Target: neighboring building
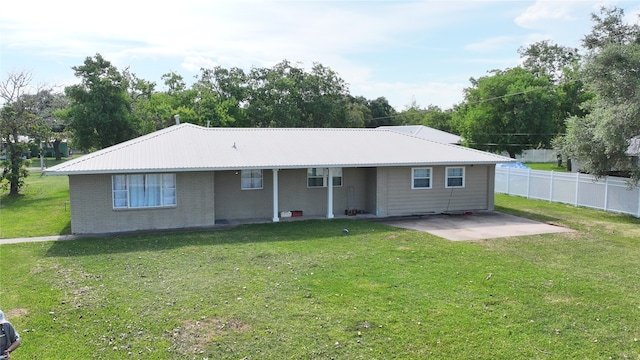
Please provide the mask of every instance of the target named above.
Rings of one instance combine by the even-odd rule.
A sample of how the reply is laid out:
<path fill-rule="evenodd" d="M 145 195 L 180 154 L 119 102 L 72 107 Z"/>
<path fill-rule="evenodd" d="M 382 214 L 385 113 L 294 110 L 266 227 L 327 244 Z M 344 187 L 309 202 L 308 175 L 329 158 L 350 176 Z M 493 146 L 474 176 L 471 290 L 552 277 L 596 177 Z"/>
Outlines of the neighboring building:
<path fill-rule="evenodd" d="M 72 233 L 103 233 L 158 229 L 208 227 L 227 222 L 279 221 L 281 216 L 296 216 L 333 218 L 335 213 L 364 214 L 381 217 L 482 210 L 493 210 L 495 164 L 512 160 L 501 156 L 459 146 L 437 142 L 386 129 L 231 128 L 206 128 L 190 124 L 180 124 L 63 163 L 46 170 L 47 175 L 69 175 Z"/>
<path fill-rule="evenodd" d="M 632 164 L 637 167 L 640 166 L 640 160 L 639 162 L 640 154 L 640 135 L 629 140 L 629 146 L 626 151 L 626 155 L 630 156 L 631 158 Z"/>
<path fill-rule="evenodd" d="M 406 125 L 402 126 L 382 126 L 378 129 L 385 129 L 403 133 L 426 139 L 443 143 L 448 144 L 458 144 L 458 145 L 462 143 L 463 138 L 457 135 L 422 125 Z"/>
<path fill-rule="evenodd" d="M 625 153 L 629 158 L 631 162 L 632 166 L 636 167 L 640 166 L 640 135 L 634 137 L 629 140 L 629 145 Z M 571 171 L 575 173 L 576 172 L 582 172 L 582 162 L 578 158 L 573 158 L 572 161 Z M 610 170 L 612 174 L 621 173 L 615 168 Z M 626 176 L 623 174 L 621 175 L 615 175 L 618 176 Z"/>

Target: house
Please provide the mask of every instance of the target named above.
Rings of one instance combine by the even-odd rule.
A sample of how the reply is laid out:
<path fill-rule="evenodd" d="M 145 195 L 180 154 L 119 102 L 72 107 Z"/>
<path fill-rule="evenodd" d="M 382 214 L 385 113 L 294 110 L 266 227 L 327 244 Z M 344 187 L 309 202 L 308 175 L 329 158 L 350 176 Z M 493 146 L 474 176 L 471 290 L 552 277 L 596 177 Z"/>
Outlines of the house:
<path fill-rule="evenodd" d="M 290 128 L 207 128 L 186 123 L 177 125 L 62 163 L 47 170 L 47 175 L 69 175 L 72 232 L 78 234 L 119 232 L 160 229 L 208 227 L 235 221 L 267 220 L 277 222 L 284 216 L 297 215 L 312 217 L 334 218 L 336 214 L 366 214 L 383 217 L 479 210 L 493 210 L 495 164 L 512 160 L 501 156 L 450 144 L 446 144 L 386 129 Z"/>

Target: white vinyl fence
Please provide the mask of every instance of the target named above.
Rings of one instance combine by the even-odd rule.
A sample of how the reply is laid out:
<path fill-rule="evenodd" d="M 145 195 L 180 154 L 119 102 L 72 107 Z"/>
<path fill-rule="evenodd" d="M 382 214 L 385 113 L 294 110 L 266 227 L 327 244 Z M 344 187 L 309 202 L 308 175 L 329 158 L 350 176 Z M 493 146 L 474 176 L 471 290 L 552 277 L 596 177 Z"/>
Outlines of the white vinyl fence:
<path fill-rule="evenodd" d="M 557 172 L 514 168 L 496 168 L 495 185 L 495 192 L 526 197 L 532 199 L 546 200 L 593 208 L 612 212 L 627 213 L 640 218 L 640 187 L 629 188 L 625 178 L 607 177 L 596 181 L 594 177 L 586 174 Z"/>

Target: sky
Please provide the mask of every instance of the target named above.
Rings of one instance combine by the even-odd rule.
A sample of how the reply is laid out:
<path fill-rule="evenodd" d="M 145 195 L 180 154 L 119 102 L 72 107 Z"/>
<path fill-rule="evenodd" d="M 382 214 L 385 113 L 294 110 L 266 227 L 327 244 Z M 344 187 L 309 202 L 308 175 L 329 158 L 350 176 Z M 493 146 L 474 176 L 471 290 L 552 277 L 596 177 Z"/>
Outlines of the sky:
<path fill-rule="evenodd" d="M 161 75 L 171 72 L 179 73 L 190 84 L 201 69 L 218 66 L 229 68 L 271 67 L 285 59 L 308 70 L 315 62 L 331 68 L 348 84 L 350 95 L 374 99 L 384 96 L 399 112 L 414 104 L 423 108 L 433 104 L 447 110 L 463 100 L 463 89 L 471 86 L 469 79 L 486 76 L 490 70 L 515 67 L 521 62 L 517 49 L 545 39 L 559 45 L 580 48 L 582 38 L 591 31 L 591 13 L 598 13 L 601 6 L 616 6 L 625 10 L 627 22 L 638 22 L 640 1 L 540 0 L 457 0 L 439 1 L 343 0 L 337 1 L 277 0 L 195 0 L 165 1 L 115 0 L 104 2 L 69 0 L 22 0 L 4 2 L 0 7 L 0 78 L 4 81 L 11 72 L 31 72 L 33 86 L 51 86 L 62 91 L 65 86 L 80 83 L 71 69 L 99 53 L 120 70 L 127 68 L 139 77 L 157 84 L 156 90 L 165 90 Z"/>

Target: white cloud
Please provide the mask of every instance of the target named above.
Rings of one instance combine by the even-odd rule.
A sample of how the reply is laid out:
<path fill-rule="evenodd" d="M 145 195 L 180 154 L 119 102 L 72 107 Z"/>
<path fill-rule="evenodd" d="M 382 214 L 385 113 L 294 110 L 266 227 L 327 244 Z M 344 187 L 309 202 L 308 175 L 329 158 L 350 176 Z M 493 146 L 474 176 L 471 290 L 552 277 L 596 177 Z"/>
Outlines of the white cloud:
<path fill-rule="evenodd" d="M 515 18 L 515 23 L 523 28 L 532 29 L 538 29 L 543 28 L 548 25 L 549 22 L 566 21 L 572 21 L 575 19 L 573 15 L 573 10 L 577 2 L 571 1 L 538 0 L 523 13 Z"/>
<path fill-rule="evenodd" d="M 470 51 L 479 52 L 491 52 L 508 46 L 511 47 L 516 38 L 512 36 L 498 36 L 500 37 L 495 37 L 484 40 L 483 41 L 465 45 L 465 49 Z"/>

